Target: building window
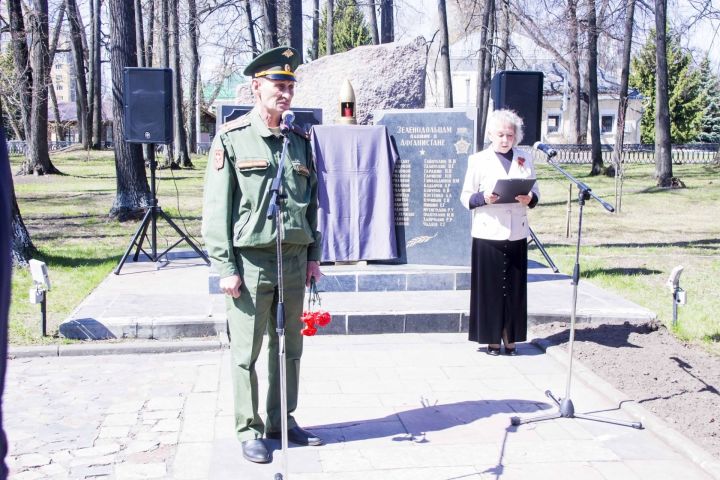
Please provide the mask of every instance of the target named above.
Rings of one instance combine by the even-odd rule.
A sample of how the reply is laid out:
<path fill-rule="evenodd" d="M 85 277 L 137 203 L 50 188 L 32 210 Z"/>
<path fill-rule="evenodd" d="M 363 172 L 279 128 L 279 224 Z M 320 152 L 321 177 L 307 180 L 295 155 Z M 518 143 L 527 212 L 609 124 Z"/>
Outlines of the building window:
<path fill-rule="evenodd" d="M 601 115 L 601 133 L 612 133 L 614 129 L 614 115 Z"/>
<path fill-rule="evenodd" d="M 63 90 L 63 86 L 61 85 L 55 85 L 55 90 L 57 91 L 61 91 Z"/>
<path fill-rule="evenodd" d="M 62 65 L 58 63 L 55 63 L 54 67 L 56 70 L 60 70 L 62 67 Z"/>
<path fill-rule="evenodd" d="M 561 116 L 558 114 L 550 114 L 547 118 L 547 133 L 554 133 L 559 131 L 560 129 Z"/>

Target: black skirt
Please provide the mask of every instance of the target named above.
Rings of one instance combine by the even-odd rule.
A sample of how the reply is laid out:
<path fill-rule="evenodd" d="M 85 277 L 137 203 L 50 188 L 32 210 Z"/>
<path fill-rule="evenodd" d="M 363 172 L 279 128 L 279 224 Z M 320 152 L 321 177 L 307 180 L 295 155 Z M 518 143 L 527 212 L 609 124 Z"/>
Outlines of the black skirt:
<path fill-rule="evenodd" d="M 500 344 L 503 328 L 507 331 L 508 343 L 527 341 L 527 239 L 513 241 L 501 241 L 473 238 L 472 245 L 471 276 L 471 294 L 469 328 L 469 340 L 484 344 Z"/>

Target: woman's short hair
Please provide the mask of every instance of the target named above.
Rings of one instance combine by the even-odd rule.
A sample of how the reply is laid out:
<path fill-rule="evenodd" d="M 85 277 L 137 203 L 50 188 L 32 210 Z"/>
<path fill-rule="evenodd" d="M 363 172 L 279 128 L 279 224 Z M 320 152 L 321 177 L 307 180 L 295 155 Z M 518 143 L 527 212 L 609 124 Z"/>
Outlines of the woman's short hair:
<path fill-rule="evenodd" d="M 498 110 L 495 110 L 490 113 L 487 118 L 487 131 L 489 136 L 491 132 L 496 131 L 496 129 L 506 124 L 514 126 L 515 136 L 513 147 L 517 145 L 522 141 L 524 134 L 524 124 L 522 118 L 516 114 L 513 110 L 505 109 Z"/>

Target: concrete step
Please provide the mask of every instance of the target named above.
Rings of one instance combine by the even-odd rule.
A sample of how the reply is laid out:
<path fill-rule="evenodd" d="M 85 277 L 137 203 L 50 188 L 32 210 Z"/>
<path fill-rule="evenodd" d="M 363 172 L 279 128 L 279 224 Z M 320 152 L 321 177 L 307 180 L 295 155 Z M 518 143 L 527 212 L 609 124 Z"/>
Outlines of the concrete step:
<path fill-rule="evenodd" d="M 159 269 L 151 262 L 126 262 L 120 275 L 110 275 L 82 303 L 60 327 L 60 333 L 67 338 L 84 339 L 130 338 L 161 339 L 192 337 L 225 336 L 225 296 L 208 293 L 209 268 L 195 257 L 179 257 Z M 467 330 L 467 317 L 470 300 L 468 290 L 457 289 L 460 270 L 445 269 L 454 275 L 455 283 L 453 289 L 362 291 L 321 291 L 322 308 L 332 314 L 333 320 L 329 326 L 319 330 L 318 334 L 350 334 L 424 332 L 461 332 Z M 531 264 L 528 277 L 528 320 L 530 324 L 555 321 L 568 322 L 571 316 L 572 286 L 568 275 L 556 274 L 541 264 Z M 579 285 L 576 318 L 578 322 L 604 323 L 653 321 L 655 313 L 582 280 Z M 357 286 L 365 283 L 363 276 L 378 275 L 376 284 L 399 286 L 401 282 L 387 281 L 395 275 L 404 276 L 406 283 L 412 275 L 442 275 L 448 273 L 441 268 L 384 269 L 381 274 L 365 268 L 355 270 L 343 266 L 333 269 L 323 268 L 326 274 L 348 275 L 358 280 Z M 421 284 L 420 280 L 411 280 L 410 284 Z"/>

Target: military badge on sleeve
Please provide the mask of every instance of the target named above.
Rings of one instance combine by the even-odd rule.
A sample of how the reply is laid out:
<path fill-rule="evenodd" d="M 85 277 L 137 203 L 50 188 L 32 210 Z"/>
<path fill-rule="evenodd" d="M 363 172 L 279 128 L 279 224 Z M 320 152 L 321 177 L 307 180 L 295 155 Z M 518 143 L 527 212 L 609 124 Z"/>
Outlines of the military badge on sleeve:
<path fill-rule="evenodd" d="M 221 149 L 216 149 L 214 152 L 214 166 L 216 170 L 219 170 L 223 168 L 224 164 L 224 151 Z"/>

